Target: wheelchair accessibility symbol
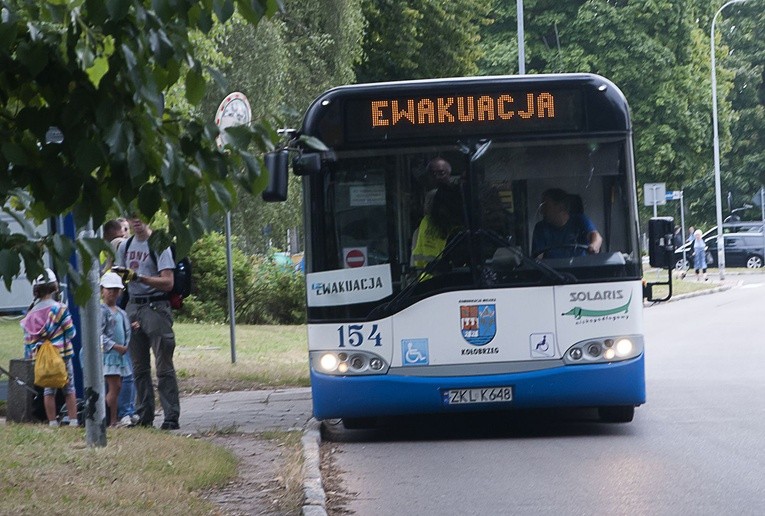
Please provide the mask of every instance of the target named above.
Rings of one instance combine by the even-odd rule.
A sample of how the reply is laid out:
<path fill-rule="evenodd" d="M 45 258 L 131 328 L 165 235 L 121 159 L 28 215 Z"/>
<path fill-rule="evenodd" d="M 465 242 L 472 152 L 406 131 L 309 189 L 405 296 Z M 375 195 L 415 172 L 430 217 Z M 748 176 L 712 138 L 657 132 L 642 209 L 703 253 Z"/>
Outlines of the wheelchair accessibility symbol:
<path fill-rule="evenodd" d="M 402 339 L 401 343 L 402 347 L 402 365 L 407 366 L 428 365 L 429 361 L 428 350 L 428 339 Z"/>
<path fill-rule="evenodd" d="M 532 358 L 549 358 L 555 356 L 555 337 L 553 333 L 536 333 L 530 335 L 530 354 Z"/>

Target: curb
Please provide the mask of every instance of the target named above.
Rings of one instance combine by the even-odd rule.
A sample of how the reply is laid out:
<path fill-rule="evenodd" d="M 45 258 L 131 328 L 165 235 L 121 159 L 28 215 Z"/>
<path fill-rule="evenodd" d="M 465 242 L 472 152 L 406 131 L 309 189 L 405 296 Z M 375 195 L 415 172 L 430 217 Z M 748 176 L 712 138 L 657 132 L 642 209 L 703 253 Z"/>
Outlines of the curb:
<path fill-rule="evenodd" d="M 320 424 L 316 419 L 312 418 L 307 424 L 304 431 L 302 439 L 303 453 L 304 462 L 303 467 L 303 489 L 304 499 L 302 509 L 302 516 L 327 516 L 326 507 L 326 497 L 322 483 L 320 467 L 320 459 L 319 446 L 321 441 Z"/>
<path fill-rule="evenodd" d="M 684 294 L 673 295 L 669 300 L 651 303 L 644 303 L 644 307 L 647 308 L 658 305 L 675 301 L 679 301 L 685 299 L 726 291 L 736 286 L 740 286 L 742 282 L 739 280 L 735 285 L 729 284 L 720 285 L 712 288 Z"/>

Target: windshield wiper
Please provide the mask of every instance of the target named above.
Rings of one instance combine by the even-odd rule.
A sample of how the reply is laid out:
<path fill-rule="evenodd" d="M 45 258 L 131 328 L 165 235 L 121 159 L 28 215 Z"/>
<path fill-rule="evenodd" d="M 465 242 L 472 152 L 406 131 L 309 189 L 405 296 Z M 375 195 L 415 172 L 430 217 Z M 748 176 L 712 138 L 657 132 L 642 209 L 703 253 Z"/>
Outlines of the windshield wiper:
<path fill-rule="evenodd" d="M 538 260 L 528 257 L 518 246 L 513 246 L 508 242 L 493 232 L 482 229 L 478 231 L 479 236 L 484 236 L 498 245 L 509 250 L 513 255 L 513 259 L 519 259 L 525 265 L 542 273 L 547 278 L 557 283 L 564 284 L 576 283 L 578 280 L 572 273 L 563 273 Z"/>
<path fill-rule="evenodd" d="M 411 297 L 417 286 L 428 279 L 432 278 L 434 272 L 444 263 L 446 259 L 467 237 L 468 233 L 465 229 L 455 235 L 446 245 L 443 250 L 418 273 L 414 281 L 408 285 L 389 301 L 376 307 L 370 312 L 369 317 L 376 318 L 392 313 L 405 301 Z"/>

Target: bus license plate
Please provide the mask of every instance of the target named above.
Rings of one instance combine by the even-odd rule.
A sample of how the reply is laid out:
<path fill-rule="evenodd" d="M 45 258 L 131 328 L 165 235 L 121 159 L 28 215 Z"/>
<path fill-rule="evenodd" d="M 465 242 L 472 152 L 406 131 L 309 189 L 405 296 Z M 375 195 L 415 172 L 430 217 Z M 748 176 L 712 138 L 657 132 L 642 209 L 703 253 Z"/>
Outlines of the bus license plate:
<path fill-rule="evenodd" d="M 509 385 L 502 387 L 481 388 L 459 389 L 453 389 L 445 391 L 444 396 L 445 405 L 454 405 L 501 402 L 507 402 L 512 401 L 512 389 Z"/>

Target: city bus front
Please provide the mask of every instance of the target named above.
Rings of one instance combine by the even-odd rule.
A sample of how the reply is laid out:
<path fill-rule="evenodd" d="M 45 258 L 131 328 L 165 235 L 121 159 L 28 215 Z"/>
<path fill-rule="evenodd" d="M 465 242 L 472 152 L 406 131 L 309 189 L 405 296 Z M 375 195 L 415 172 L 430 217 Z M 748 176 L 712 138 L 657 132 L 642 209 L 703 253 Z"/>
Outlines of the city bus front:
<path fill-rule="evenodd" d="M 314 152 L 305 147 L 296 167 L 304 177 L 308 335 L 314 414 L 319 419 L 342 418 L 351 424 L 378 416 L 544 407 L 597 407 L 604 420 L 629 421 L 645 399 L 641 267 L 629 115 L 622 96 L 613 84 L 597 76 L 577 75 L 564 80 L 440 81 L 339 88 L 318 99 L 307 116 L 301 135 L 319 139 L 328 147 Z M 509 129 L 479 120 L 480 113 L 498 120 L 500 112 L 511 113 L 519 121 Z M 439 127 L 438 106 L 454 106 L 455 126 Z M 372 133 L 374 122 L 391 124 L 397 116 L 404 130 Z M 432 124 L 417 122 L 431 120 L 417 111 L 434 105 Z M 552 108 L 558 118 L 551 122 L 539 118 Z M 369 128 L 359 116 L 367 105 Z"/>

